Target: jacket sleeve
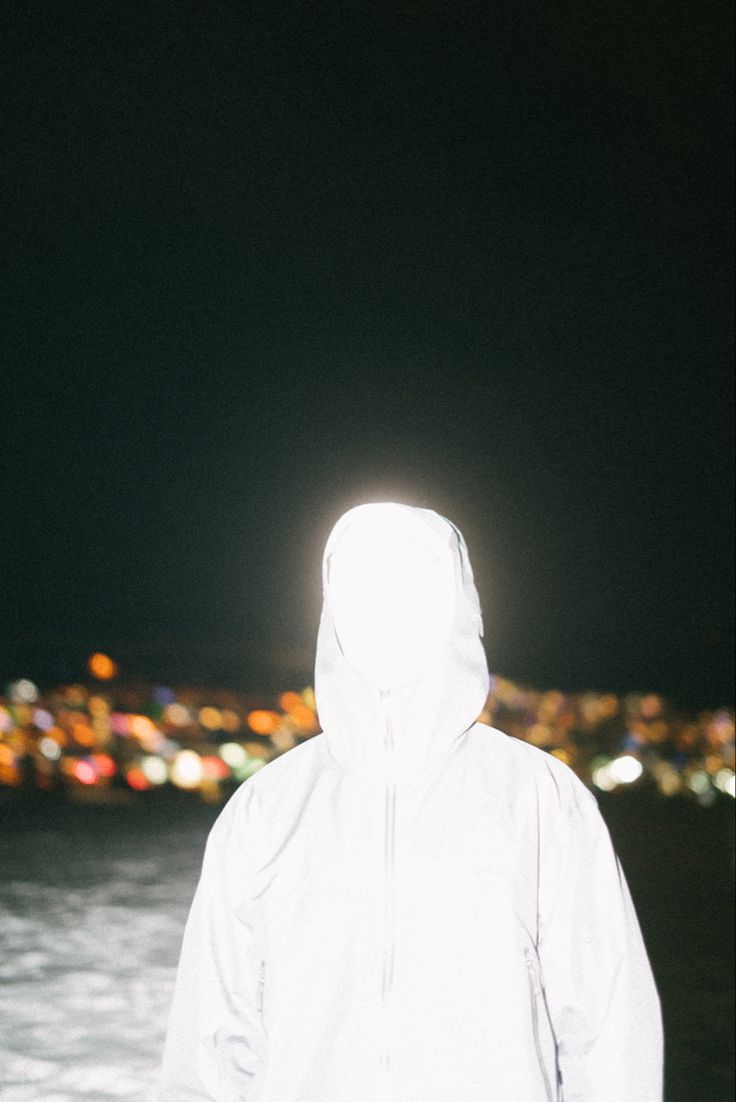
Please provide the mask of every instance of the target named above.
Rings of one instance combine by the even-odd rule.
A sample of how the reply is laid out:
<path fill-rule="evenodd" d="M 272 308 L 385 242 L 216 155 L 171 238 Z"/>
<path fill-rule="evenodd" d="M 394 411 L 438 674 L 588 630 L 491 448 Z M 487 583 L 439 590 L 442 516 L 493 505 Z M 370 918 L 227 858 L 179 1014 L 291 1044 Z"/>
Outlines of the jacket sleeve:
<path fill-rule="evenodd" d="M 562 1102 L 661 1102 L 663 1094 L 663 1030 L 659 997 L 628 885 L 595 797 L 570 770 L 569 787 L 559 784 L 554 811 L 540 820 L 539 909 L 539 953 L 550 1020 L 555 1033 Z"/>
<path fill-rule="evenodd" d="M 208 834 L 200 876 L 186 922 L 165 1039 L 157 1102 L 248 1102 L 250 1087 L 260 1055 L 260 1036 L 255 1005 L 258 976 L 253 964 L 253 935 L 240 910 L 250 887 L 250 859 L 243 842 L 244 820 L 237 791 Z"/>

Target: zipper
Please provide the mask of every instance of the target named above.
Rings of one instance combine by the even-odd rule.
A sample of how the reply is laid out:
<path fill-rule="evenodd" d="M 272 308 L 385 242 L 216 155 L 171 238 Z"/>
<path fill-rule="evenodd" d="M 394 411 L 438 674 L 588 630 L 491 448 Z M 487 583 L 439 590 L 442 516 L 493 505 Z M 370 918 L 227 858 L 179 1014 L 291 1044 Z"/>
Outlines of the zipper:
<path fill-rule="evenodd" d="M 537 974 L 534 966 L 530 949 L 525 946 L 524 954 L 529 976 L 534 1043 L 539 1066 L 544 1082 L 545 1092 L 548 1102 L 553 1102 L 552 1092 L 547 1070 L 542 1053 L 539 1032 L 539 1017 L 538 1010 L 542 995 Z"/>
<path fill-rule="evenodd" d="M 394 773 L 394 738 L 388 710 L 388 699 L 390 690 L 380 690 L 386 710 L 385 715 L 384 746 L 387 757 L 386 783 L 384 793 L 384 866 L 385 888 L 384 925 L 384 946 L 381 997 L 381 1002 L 384 1013 L 384 1039 L 381 1066 L 387 1074 L 390 1069 L 390 1041 L 386 1012 L 393 982 L 393 977 L 395 946 L 395 815 L 396 789 Z"/>
<path fill-rule="evenodd" d="M 259 968 L 259 977 L 257 989 L 256 1004 L 256 1008 L 259 1015 L 261 1015 L 261 1023 L 263 1028 L 263 1023 L 262 1019 L 263 1013 L 263 1000 L 265 984 L 265 960 L 261 960 Z"/>

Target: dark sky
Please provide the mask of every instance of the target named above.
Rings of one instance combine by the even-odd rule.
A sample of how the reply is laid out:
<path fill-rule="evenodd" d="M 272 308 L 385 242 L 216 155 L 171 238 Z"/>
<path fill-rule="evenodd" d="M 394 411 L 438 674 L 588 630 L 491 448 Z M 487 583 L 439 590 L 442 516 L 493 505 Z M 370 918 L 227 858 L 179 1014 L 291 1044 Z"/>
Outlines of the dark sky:
<path fill-rule="evenodd" d="M 68 677 L 91 649 L 108 650 L 128 672 L 266 688 L 309 681 L 320 602 L 320 558 L 326 535 L 341 511 L 364 500 L 397 500 L 438 509 L 466 535 L 482 601 L 490 669 L 541 688 L 660 691 L 691 707 L 733 700 L 732 320 L 732 24 L 726 0 L 628 0 L 616 5 L 557 0 L 534 5 L 390 0 L 379 3 L 56 3 L 15 4 L 4 37 L 2 436 L 1 676 Z"/>

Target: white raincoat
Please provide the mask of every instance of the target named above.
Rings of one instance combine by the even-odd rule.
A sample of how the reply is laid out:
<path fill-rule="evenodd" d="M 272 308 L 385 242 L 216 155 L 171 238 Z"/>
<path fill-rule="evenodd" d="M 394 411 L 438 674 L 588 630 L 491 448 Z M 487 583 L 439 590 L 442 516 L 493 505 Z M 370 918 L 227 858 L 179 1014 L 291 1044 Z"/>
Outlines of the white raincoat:
<path fill-rule="evenodd" d="M 477 721 L 489 689 L 480 605 L 463 536 L 451 523 L 432 511 L 389 503 L 358 506 L 342 516 L 332 531 L 323 557 L 323 608 L 317 645 L 315 690 L 322 732 L 269 763 L 233 793 L 209 834 L 199 882 L 185 929 L 164 1054 L 158 1102 L 662 1102 L 663 1039 L 659 999 L 626 881 L 594 796 L 565 764 L 530 745 Z"/>

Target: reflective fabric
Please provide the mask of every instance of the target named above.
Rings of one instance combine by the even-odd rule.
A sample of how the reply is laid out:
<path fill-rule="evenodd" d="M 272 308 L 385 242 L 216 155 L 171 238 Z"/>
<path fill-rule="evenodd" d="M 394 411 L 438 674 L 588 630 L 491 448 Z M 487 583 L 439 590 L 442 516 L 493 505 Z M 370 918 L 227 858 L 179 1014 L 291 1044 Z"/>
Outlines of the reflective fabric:
<path fill-rule="evenodd" d="M 481 611 L 465 541 L 456 527 L 431 510 L 381 502 L 352 508 L 333 527 L 323 557 L 323 606 L 317 643 L 315 688 L 322 733 L 278 757 L 241 785 L 225 805 L 208 837 L 201 875 L 186 925 L 165 1046 L 158 1102 L 661 1102 L 663 1038 L 659 999 L 629 891 L 595 798 L 564 762 L 478 721 L 489 690 Z"/>

